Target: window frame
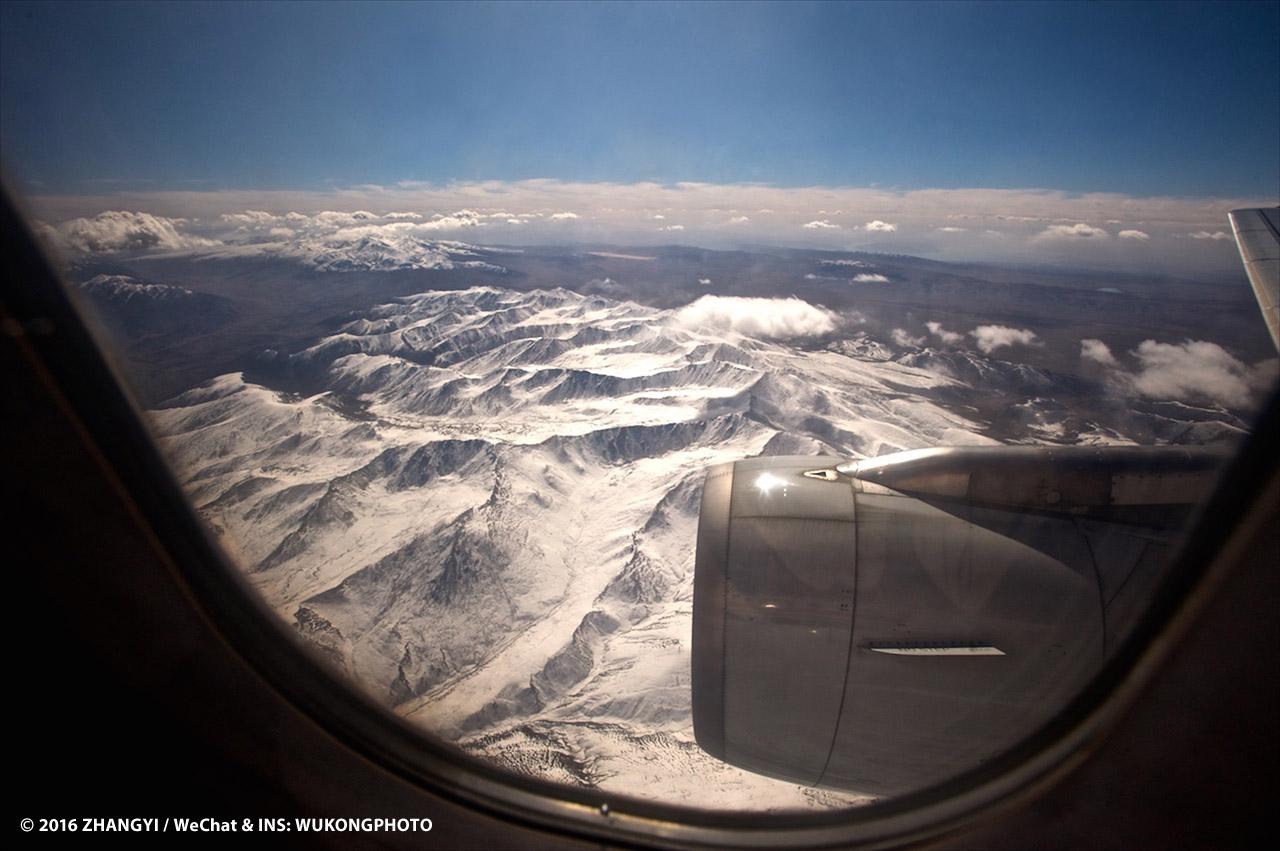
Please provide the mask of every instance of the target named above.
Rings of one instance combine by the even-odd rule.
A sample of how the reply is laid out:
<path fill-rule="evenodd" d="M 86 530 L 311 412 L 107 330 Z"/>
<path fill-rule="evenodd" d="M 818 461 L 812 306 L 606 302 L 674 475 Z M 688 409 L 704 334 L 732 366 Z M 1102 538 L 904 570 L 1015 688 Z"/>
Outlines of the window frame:
<path fill-rule="evenodd" d="M 0 301 L 9 334 L 19 338 L 54 385 L 159 542 L 191 600 L 240 659 L 302 713 L 351 750 L 427 792 L 502 819 L 579 837 L 630 844 L 737 848 L 899 844 L 944 836 L 1045 790 L 1091 754 L 1132 703 L 1226 573 L 1221 559 L 1275 473 L 1280 442 L 1280 391 L 1273 390 L 1250 435 L 1193 521 L 1185 545 L 1135 630 L 1111 656 L 1091 683 L 1040 730 L 981 767 L 933 787 L 861 807 L 823 812 L 782 814 L 701 810 L 557 784 L 490 765 L 391 713 L 330 667 L 265 604 L 211 536 L 161 454 L 108 349 L 94 335 L 5 186 L 0 203 L 8 282 Z"/>

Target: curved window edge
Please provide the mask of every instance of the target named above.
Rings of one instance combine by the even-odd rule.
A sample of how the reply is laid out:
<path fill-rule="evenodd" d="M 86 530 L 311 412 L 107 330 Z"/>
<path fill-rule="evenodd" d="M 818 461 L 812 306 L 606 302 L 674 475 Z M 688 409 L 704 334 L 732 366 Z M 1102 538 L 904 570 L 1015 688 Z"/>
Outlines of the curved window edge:
<path fill-rule="evenodd" d="M 276 692 L 348 748 L 428 792 L 499 818 L 572 836 L 652 845 L 749 847 L 848 844 L 900 844 L 944 837 L 1044 792 L 1095 751 L 1212 596 L 1226 569 L 1220 558 L 1252 519 L 1274 509 L 1274 488 L 1280 444 L 1280 393 L 1273 392 L 1247 440 L 1199 511 L 1177 559 L 1138 626 L 1087 687 L 1045 727 L 980 768 L 930 788 L 860 808 L 806 814 L 730 813 L 682 807 L 563 786 L 489 765 L 401 719 L 367 697 L 316 656 L 263 603 L 211 538 L 158 450 L 137 405 L 37 244 L 6 186 L 0 206 L 9 284 L 3 298 L 9 333 L 22 339 L 160 543 L 170 567 L 223 642 Z"/>

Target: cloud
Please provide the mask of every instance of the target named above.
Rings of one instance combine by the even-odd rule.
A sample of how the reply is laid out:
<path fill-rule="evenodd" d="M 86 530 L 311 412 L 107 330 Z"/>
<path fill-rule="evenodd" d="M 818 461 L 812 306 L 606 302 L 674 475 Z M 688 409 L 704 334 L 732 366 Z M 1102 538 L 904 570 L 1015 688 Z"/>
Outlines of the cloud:
<path fill-rule="evenodd" d="M 1118 237 L 1121 239 L 1128 239 L 1142 241 L 1146 241 L 1150 239 L 1150 235 L 1143 231 L 1134 229 L 1119 230 Z"/>
<path fill-rule="evenodd" d="M 782 299 L 706 295 L 674 312 L 674 321 L 690 328 L 737 332 L 746 336 L 770 339 L 784 339 L 809 336 L 817 336 L 831 332 L 836 327 L 837 317 L 833 312 L 794 297 Z"/>
<path fill-rule="evenodd" d="M 840 229 L 840 225 L 832 223 L 826 220 L 814 220 L 801 225 L 806 229 Z"/>
<path fill-rule="evenodd" d="M 220 245 L 217 241 L 181 232 L 180 228 L 188 223 L 186 219 L 157 216 L 149 213 L 114 210 L 102 212 L 91 218 L 76 218 L 61 222 L 54 226 L 42 225 L 39 230 L 60 249 L 72 255 L 93 253 L 110 254 L 126 251 L 175 251 Z"/>
<path fill-rule="evenodd" d="M 870 221 L 863 225 L 863 230 L 875 233 L 892 233 L 897 231 L 897 224 L 888 223 L 877 219 L 877 220 Z"/>
<path fill-rule="evenodd" d="M 1203 341 L 1187 341 L 1181 344 L 1169 344 L 1146 340 L 1139 345 L 1135 353 L 1141 368 L 1133 377 L 1134 386 L 1140 394 L 1149 398 L 1170 399 L 1207 398 L 1231 407 L 1248 407 L 1253 394 L 1265 391 L 1275 379 L 1276 363 L 1274 359 L 1249 367 L 1214 343 Z"/>
<path fill-rule="evenodd" d="M 673 225 L 668 225 L 658 228 L 658 230 L 663 231 L 681 231 L 685 230 L 684 226 L 680 224 L 671 224 Z"/>
<path fill-rule="evenodd" d="M 1098 339 L 1089 338 L 1081 340 L 1081 349 L 1080 356 L 1082 360 L 1110 368 L 1119 368 L 1119 363 L 1105 342 Z"/>
<path fill-rule="evenodd" d="M 852 281 L 856 283 L 889 283 L 889 278 L 882 274 L 862 273 L 854 276 Z"/>
<path fill-rule="evenodd" d="M 562 212 L 553 213 L 550 217 L 551 220 L 571 220 L 580 218 L 579 215 L 573 212 L 566 211 Z"/>
<path fill-rule="evenodd" d="M 1016 329 L 1011 327 L 998 325 L 981 325 L 970 331 L 969 335 L 975 338 L 978 348 L 985 354 L 989 355 L 1001 348 L 1017 345 L 1038 345 L 1036 333 L 1029 329 Z"/>
<path fill-rule="evenodd" d="M 703 277 L 698 279 L 698 283 L 703 286 L 709 286 L 712 284 L 712 280 L 709 278 Z"/>
<path fill-rule="evenodd" d="M 931 334 L 938 338 L 943 344 L 950 345 L 957 345 L 963 341 L 965 337 L 963 333 L 948 331 L 938 321 L 929 321 L 924 324 Z"/>
<path fill-rule="evenodd" d="M 1098 239 L 1105 239 L 1109 236 L 1108 232 L 1100 228 L 1094 227 L 1086 223 L 1078 223 L 1071 225 L 1060 224 L 1050 226 L 1036 235 L 1034 240 Z"/>
<path fill-rule="evenodd" d="M 257 210 L 247 210 L 239 213 L 223 214 L 220 218 L 225 222 L 242 226 L 260 226 L 266 224 L 273 224 L 282 218 L 268 212 Z"/>
<path fill-rule="evenodd" d="M 1144 397 L 1163 401 L 1212 402 L 1236 409 L 1249 408 L 1274 385 L 1280 373 L 1280 361 L 1269 359 L 1250 366 L 1237 359 L 1220 346 L 1212 342 L 1187 340 L 1179 344 L 1162 343 L 1151 339 L 1145 340 L 1131 354 L 1139 364 L 1136 370 L 1126 370 L 1102 340 L 1086 339 L 1081 342 L 1081 359 L 1108 369 L 1113 380 L 1123 391 Z"/>
<path fill-rule="evenodd" d="M 1200 251 L 1215 238 L 1229 247 L 1228 210 L 1275 205 L 1276 197 L 1139 197 L 1110 193 L 1073 193 L 1039 189 L 931 189 L 895 190 L 878 187 L 784 187 L 755 184 L 574 182 L 550 180 L 484 181 L 437 184 L 418 182 L 313 190 L 269 190 L 171 191 L 31 196 L 28 200 L 38 218 L 50 223 L 96 216 L 103 211 L 134 210 L 177 222 L 178 245 L 193 245 L 201 239 L 242 243 L 250 237 L 272 241 L 265 224 L 221 220 L 248 211 L 276 216 L 274 225 L 298 229 L 299 240 L 323 230 L 371 224 L 427 223 L 434 215 L 455 219 L 436 224 L 437 233 L 480 226 L 458 212 L 469 211 L 481 216 L 487 232 L 500 234 L 503 241 L 530 245 L 561 240 L 570 221 L 578 239 L 620 246 L 656 245 L 669 236 L 656 231 L 655 212 L 678 210 L 686 242 L 710 248 L 739 248 L 750 243 L 820 247 L 838 236 L 849 250 L 874 249 L 892 235 L 896 252 L 944 261 L 1050 264 L 1075 270 L 1101 269 L 1211 279 L 1239 273 L 1239 259 L 1229 251 Z M 1129 223 L 1110 227 L 1111 238 L 1088 238 L 1077 234 L 1036 239 L 1047 228 L 1108 221 Z M 1141 228 L 1152 242 L 1115 238 L 1119 229 Z M 844 224 L 843 228 L 804 227 L 810 221 Z M 866 230 L 877 222 L 896 225 L 896 231 Z M 556 211 L 572 212 L 581 219 L 552 218 Z M 1134 249 L 1160 241 L 1160 252 Z M 815 212 L 843 210 L 845 218 Z M 171 233 L 162 243 L 172 250 Z"/>
<path fill-rule="evenodd" d="M 1274 385 L 1280 374 L 1280 360 L 1268 359 L 1249 366 L 1213 342 L 1188 340 L 1178 344 L 1163 343 L 1148 338 L 1129 354 L 1137 361 L 1137 369 L 1127 369 L 1103 341 L 1096 339 L 1081 340 L 1081 360 L 1107 369 L 1113 383 L 1125 393 L 1163 401 L 1211 402 L 1238 409 L 1253 407 L 1257 399 Z"/>
<path fill-rule="evenodd" d="M 352 212 L 325 210 L 315 214 L 312 218 L 314 222 L 321 225 L 338 227 L 349 226 L 371 222 L 376 220 L 380 217 L 366 210 L 357 210 Z M 477 215 L 471 211 L 462 211 L 472 216 Z"/>
<path fill-rule="evenodd" d="M 452 214 L 435 214 L 429 221 L 421 222 L 396 222 L 382 227 L 387 228 L 401 228 L 407 233 L 413 233 L 419 231 L 449 230 L 485 226 L 482 214 L 472 210 L 460 210 Z"/>
<path fill-rule="evenodd" d="M 665 220 L 665 215 L 661 214 L 654 214 L 651 218 L 654 220 Z"/>
<path fill-rule="evenodd" d="M 891 339 L 897 345 L 903 347 L 920 347 L 926 342 L 926 338 L 922 336 L 913 336 L 903 328 L 894 328 L 891 333 Z"/>

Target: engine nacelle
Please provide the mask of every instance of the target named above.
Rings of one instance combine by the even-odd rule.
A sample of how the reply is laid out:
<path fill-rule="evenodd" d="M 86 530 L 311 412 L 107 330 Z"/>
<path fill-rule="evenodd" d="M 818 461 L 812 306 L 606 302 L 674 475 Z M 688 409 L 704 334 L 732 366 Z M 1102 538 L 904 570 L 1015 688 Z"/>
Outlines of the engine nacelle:
<path fill-rule="evenodd" d="M 706 479 L 698 532 L 694 599 L 692 681 L 694 730 L 700 747 L 728 763 L 788 781 L 882 794 L 917 790 L 972 768 L 1034 731 L 1075 695 L 1103 661 L 1105 596 L 1084 536 L 1070 531 L 1076 518 L 1029 516 L 1023 534 L 1011 536 L 969 517 L 964 502 L 940 505 L 849 475 L 837 457 L 759 457 L 711 468 Z M 1038 548 L 1025 541 L 1045 535 L 1053 546 Z"/>

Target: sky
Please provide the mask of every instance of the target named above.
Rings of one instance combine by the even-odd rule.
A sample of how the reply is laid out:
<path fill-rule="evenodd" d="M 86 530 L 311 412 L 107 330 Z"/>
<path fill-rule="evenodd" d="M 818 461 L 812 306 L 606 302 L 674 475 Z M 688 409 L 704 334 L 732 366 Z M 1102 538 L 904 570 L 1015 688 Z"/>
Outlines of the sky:
<path fill-rule="evenodd" d="M 429 189 L 442 207 L 418 211 L 452 216 L 440 192 L 487 186 L 488 211 L 508 212 L 535 187 L 573 187 L 578 229 L 609 219 L 608 192 L 630 197 L 628 227 L 586 229 L 592 238 L 679 235 L 685 241 L 724 242 L 724 234 L 660 217 L 679 186 L 724 187 L 731 200 L 701 203 L 698 216 L 720 225 L 753 214 L 735 200 L 758 187 L 785 194 L 796 234 L 771 241 L 866 246 L 892 233 L 867 226 L 915 217 L 936 239 L 906 246 L 926 251 L 946 234 L 986 232 L 947 219 L 955 209 L 928 210 L 929 202 L 970 209 L 976 200 L 1010 202 L 981 213 L 1039 219 L 1044 226 L 1016 234 L 1023 249 L 1051 226 L 1083 227 L 1061 237 L 1119 244 L 1121 231 L 1165 231 L 1143 223 L 1180 204 L 1168 238 L 1220 231 L 1225 207 L 1280 199 L 1280 3 L 1132 4 L 802 3 L 760 4 L 233 4 L 6 3 L 0 6 L 0 159 L 8 179 L 44 210 L 90 216 L 102 210 L 182 203 L 213 208 L 252 193 L 318 211 L 357 194 Z M 917 202 L 907 213 L 856 203 L 879 197 Z M 1111 199 L 1084 218 L 1080 198 Z M 738 230 L 759 238 L 763 212 Z"/>

